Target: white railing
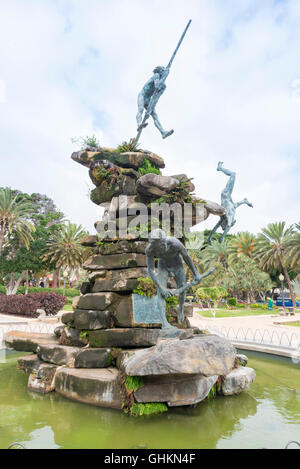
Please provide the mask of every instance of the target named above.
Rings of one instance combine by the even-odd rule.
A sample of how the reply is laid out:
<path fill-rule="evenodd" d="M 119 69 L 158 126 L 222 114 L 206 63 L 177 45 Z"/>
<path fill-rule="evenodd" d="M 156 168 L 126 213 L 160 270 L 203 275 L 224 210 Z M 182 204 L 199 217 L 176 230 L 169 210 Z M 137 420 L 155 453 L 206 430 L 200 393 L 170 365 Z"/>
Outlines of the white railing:
<path fill-rule="evenodd" d="M 5 347 L 3 340 L 5 334 L 10 331 L 32 332 L 37 333 L 45 333 L 50 334 L 54 333 L 54 329 L 60 324 L 58 323 L 53 324 L 41 323 L 21 323 L 23 322 L 18 323 L 4 324 L 0 324 L 0 349 Z"/>
<path fill-rule="evenodd" d="M 278 331 L 265 329 L 241 328 L 234 329 L 233 327 L 219 327 L 205 324 L 205 327 L 212 332 L 225 337 L 232 342 L 248 344 L 256 344 L 283 348 L 293 350 L 300 350 L 300 341 L 299 336 L 295 333 L 288 333 L 284 331 Z"/>

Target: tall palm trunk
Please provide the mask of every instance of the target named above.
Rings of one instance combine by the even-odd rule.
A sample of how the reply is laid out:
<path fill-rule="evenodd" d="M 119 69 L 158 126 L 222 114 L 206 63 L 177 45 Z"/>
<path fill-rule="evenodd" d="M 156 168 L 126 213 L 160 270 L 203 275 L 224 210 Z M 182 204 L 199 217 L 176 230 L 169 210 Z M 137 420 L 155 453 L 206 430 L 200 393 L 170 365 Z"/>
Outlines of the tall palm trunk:
<path fill-rule="evenodd" d="M 290 296 L 292 301 L 293 307 L 294 312 L 296 308 L 296 303 L 294 291 L 289 275 L 287 270 L 285 266 L 282 265 L 285 278 L 288 285 L 288 286 L 290 292 Z"/>
<path fill-rule="evenodd" d="M 4 238 L 5 230 L 5 224 L 3 223 L 1 224 L 0 237 L 0 254 L 1 256 L 3 242 Z"/>
<path fill-rule="evenodd" d="M 29 284 L 29 273 L 27 269 L 26 271 L 26 283 L 25 290 L 25 294 L 28 294 Z"/>
<path fill-rule="evenodd" d="M 60 271 L 61 267 L 59 267 L 55 272 L 53 278 L 53 284 L 52 288 L 53 290 L 57 288 L 59 288 L 60 284 Z"/>

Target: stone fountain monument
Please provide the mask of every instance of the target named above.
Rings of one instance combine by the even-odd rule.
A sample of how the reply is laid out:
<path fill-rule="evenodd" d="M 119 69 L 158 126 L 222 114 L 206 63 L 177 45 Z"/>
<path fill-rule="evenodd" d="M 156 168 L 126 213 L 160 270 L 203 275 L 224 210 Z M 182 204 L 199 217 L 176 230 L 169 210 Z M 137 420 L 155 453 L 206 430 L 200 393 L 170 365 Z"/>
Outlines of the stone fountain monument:
<path fill-rule="evenodd" d="M 6 334 L 5 341 L 8 347 L 32 353 L 19 359 L 19 369 L 29 373 L 28 388 L 34 391 L 45 393 L 54 391 L 69 399 L 102 407 L 121 409 L 135 416 L 166 411 L 169 407 L 195 405 L 212 395 L 220 394 L 227 395 L 238 394 L 248 388 L 256 376 L 254 370 L 245 366 L 247 362 L 225 338 L 192 327 L 189 321 L 192 307 L 185 304 L 185 294 L 187 289 L 200 283 L 211 271 L 203 275 L 198 273 L 184 245 L 186 231 L 210 216 L 225 216 L 226 211 L 224 207 L 193 194 L 195 187 L 186 174 L 167 176 L 161 173 L 165 165 L 162 158 L 150 151 L 138 149 L 137 141 L 150 115 L 165 139 L 174 131 L 165 132 L 160 126 L 155 109 L 158 100 L 165 88 L 165 81 L 176 53 L 188 28 L 189 23 L 167 67 L 159 72 L 155 68 L 153 77 L 139 96 L 138 135 L 130 144 L 114 148 L 87 148 L 72 154 L 72 159 L 89 169 L 89 175 L 95 187 L 91 193 L 91 201 L 104 209 L 103 219 L 95 223 L 97 233 L 84 238 L 81 244 L 90 248 L 91 254 L 83 267 L 87 273 L 88 281 L 82 284 L 81 295 L 73 302 L 74 311 L 64 313 L 61 318 L 62 323 L 55 331 L 55 335 L 27 333 L 14 331 Z M 184 262 L 194 275 L 192 281 L 187 283 L 185 277 Z M 169 237 L 162 229 L 167 218 L 169 222 Z M 177 216 L 187 210 L 190 216 Z M 144 107 L 146 116 L 141 116 Z M 188 229 L 184 225 L 188 218 Z"/>

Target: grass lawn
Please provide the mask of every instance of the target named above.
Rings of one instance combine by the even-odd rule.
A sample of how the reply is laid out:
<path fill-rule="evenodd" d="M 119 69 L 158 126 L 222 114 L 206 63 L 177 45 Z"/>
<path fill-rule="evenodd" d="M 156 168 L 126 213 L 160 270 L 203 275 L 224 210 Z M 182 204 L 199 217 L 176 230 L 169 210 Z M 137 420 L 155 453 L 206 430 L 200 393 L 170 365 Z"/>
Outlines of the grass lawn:
<path fill-rule="evenodd" d="M 243 316 L 251 316 L 262 315 L 271 314 L 275 314 L 278 312 L 275 310 L 271 311 L 264 309 L 259 308 L 255 309 L 246 309 L 228 310 L 224 309 L 216 310 L 216 318 L 236 317 Z M 196 312 L 204 317 L 208 318 L 212 318 L 213 317 L 211 311 L 204 310 L 200 310 Z"/>
<path fill-rule="evenodd" d="M 66 311 L 73 311 L 73 308 L 71 304 L 68 304 L 64 305 L 64 306 L 63 310 Z"/>
<path fill-rule="evenodd" d="M 288 322 L 287 323 L 283 323 L 283 325 L 293 326 L 296 327 L 300 327 L 300 322 L 294 322 L 296 323 Z"/>

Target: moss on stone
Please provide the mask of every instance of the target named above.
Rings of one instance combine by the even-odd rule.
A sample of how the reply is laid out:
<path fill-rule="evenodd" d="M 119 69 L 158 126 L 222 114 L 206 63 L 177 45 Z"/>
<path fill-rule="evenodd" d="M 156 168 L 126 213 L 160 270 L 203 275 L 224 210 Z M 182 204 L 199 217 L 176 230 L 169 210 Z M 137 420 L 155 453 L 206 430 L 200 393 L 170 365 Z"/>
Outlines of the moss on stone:
<path fill-rule="evenodd" d="M 131 391 L 133 390 L 135 392 L 139 389 L 144 386 L 144 382 L 142 377 L 136 376 L 126 376 L 124 383 L 127 390 L 127 391 Z"/>
<path fill-rule="evenodd" d="M 158 414 L 168 411 L 168 408 L 166 404 L 162 403 L 134 403 L 130 410 L 130 414 L 133 416 L 147 416 L 151 415 Z"/>
<path fill-rule="evenodd" d="M 89 339 L 89 331 L 84 331 L 84 330 L 80 332 L 80 339 L 85 340 L 83 341 L 88 341 Z"/>

